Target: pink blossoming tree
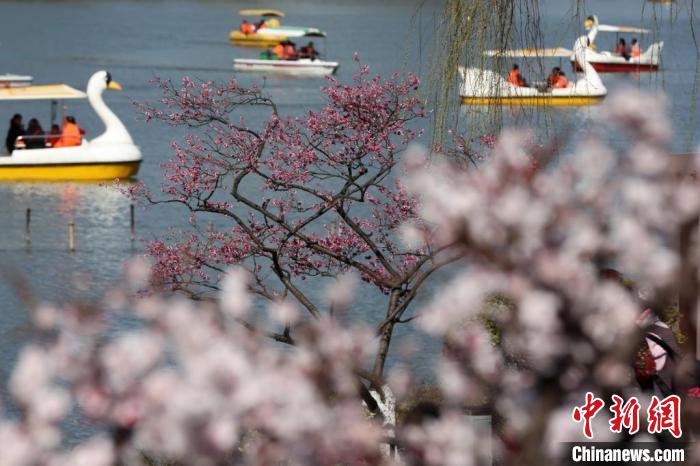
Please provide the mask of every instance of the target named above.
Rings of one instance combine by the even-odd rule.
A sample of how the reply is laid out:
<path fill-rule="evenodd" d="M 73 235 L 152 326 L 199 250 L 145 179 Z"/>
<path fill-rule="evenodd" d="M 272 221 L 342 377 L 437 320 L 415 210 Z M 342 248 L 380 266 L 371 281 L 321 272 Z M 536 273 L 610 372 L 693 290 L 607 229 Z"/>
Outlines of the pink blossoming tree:
<path fill-rule="evenodd" d="M 400 156 L 420 133 L 415 123 L 426 115 L 417 94 L 418 79 L 411 75 L 402 80 L 397 73 L 387 80 L 370 76 L 368 67 L 362 67 L 350 85 L 331 79 L 322 91 L 326 102 L 322 109 L 296 117 L 282 116 L 272 100 L 259 87 L 241 88 L 235 80 L 223 86 L 184 79 L 180 88 L 167 81 L 158 81 L 164 95 L 160 106 L 143 105 L 142 111 L 148 120 L 155 119 L 194 130 L 182 144 L 174 144 L 175 158 L 163 165 L 165 182 L 156 196 L 140 185 L 129 187 L 131 196 L 148 204 L 175 203 L 185 206 L 191 214 L 192 229 L 176 237 L 147 244 L 147 253 L 154 259 L 153 284 L 163 288 L 180 291 L 195 299 L 205 299 L 219 289 L 225 270 L 236 264 L 251 272 L 250 293 L 271 302 L 293 299 L 314 320 L 333 312 L 336 302 L 324 307 L 303 285 L 304 280 L 317 277 L 341 279 L 339 287 L 347 286 L 341 277 L 353 274 L 386 296 L 385 308 L 377 311 L 379 345 L 371 370 L 363 375 L 377 387 L 383 381 L 386 360 L 395 326 L 403 321 L 420 287 L 435 270 L 453 260 L 453 256 L 438 253 L 427 241 L 407 246 L 399 240 L 398 227 L 416 221 L 416 202 L 398 179 Z M 284 324 L 281 330 L 265 332 L 279 342 L 294 344 L 294 326 Z M 264 122 L 254 127 L 242 116 L 255 109 L 267 112 Z M 241 324 L 253 329 L 254 321 L 241 319 Z"/>

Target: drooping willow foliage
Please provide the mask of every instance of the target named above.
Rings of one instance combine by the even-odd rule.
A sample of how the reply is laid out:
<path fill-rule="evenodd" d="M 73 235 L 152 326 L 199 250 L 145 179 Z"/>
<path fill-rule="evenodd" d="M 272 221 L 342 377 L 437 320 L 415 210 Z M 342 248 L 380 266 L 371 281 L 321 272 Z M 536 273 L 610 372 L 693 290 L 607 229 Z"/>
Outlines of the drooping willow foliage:
<path fill-rule="evenodd" d="M 431 77 L 435 82 L 428 81 L 429 88 L 435 90 L 434 101 L 436 105 L 435 126 L 435 135 L 441 135 L 449 125 L 450 116 L 455 115 L 459 102 L 457 79 L 459 66 L 485 68 L 493 61 L 495 71 L 502 74 L 506 72 L 507 61 L 503 60 L 492 60 L 484 56 L 484 51 L 490 49 L 509 49 L 517 42 L 537 45 L 542 43 L 542 32 L 540 26 L 539 0 L 447 0 L 444 13 L 435 35 L 430 68 L 438 71 Z M 502 107 L 495 106 L 490 108 L 487 118 L 481 120 L 489 125 L 501 119 Z"/>
<path fill-rule="evenodd" d="M 586 8 L 584 0 L 569 0 L 568 10 L 563 18 L 561 26 L 544 31 L 541 21 L 546 2 L 542 0 L 445 0 L 442 11 L 430 14 L 435 25 L 434 34 L 421 47 L 419 54 L 427 72 L 423 77 L 425 96 L 435 110 L 434 131 L 435 142 L 440 144 L 448 128 L 456 128 L 468 116 L 467 137 L 499 131 L 504 122 L 504 115 L 513 113 L 513 108 L 500 106 L 476 107 L 460 110 L 458 70 L 460 66 L 494 70 L 505 77 L 516 59 L 494 59 L 483 54 L 487 50 L 504 50 L 516 48 L 571 47 L 576 36 L 585 33 L 583 24 L 586 17 L 593 12 Z M 672 5 L 661 5 L 639 0 L 639 12 L 631 12 L 631 25 L 638 24 L 651 30 L 647 41 L 663 40 L 661 30 L 664 20 L 671 26 L 690 19 L 691 36 L 685 46 L 694 47 L 695 57 L 693 83 L 687 94 L 692 99 L 687 119 L 690 123 L 685 150 L 695 149 L 696 139 L 698 89 L 700 85 L 700 52 L 695 5 L 695 0 L 676 0 Z M 545 108 L 525 108 L 517 109 L 520 118 L 545 129 L 551 128 L 552 111 Z M 558 64 L 550 60 L 527 59 L 527 69 L 535 79 L 544 79 L 551 67 Z M 640 74 L 636 82 L 640 85 L 665 88 L 664 72 Z M 420 30 L 422 25 L 414 23 L 426 21 L 423 14 L 434 9 L 435 4 L 426 0 L 420 0 L 413 26 Z M 568 66 L 568 59 L 562 59 L 559 64 Z"/>

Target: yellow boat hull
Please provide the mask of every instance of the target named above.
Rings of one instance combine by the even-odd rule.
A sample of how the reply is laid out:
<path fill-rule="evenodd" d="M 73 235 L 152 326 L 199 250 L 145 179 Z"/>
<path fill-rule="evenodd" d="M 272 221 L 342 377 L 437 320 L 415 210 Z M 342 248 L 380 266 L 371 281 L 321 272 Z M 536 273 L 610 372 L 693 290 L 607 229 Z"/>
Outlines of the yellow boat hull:
<path fill-rule="evenodd" d="M 0 165 L 0 181 L 93 181 L 121 179 L 125 179 L 135 176 L 139 169 L 140 161 L 133 162 L 105 163 L 47 164 L 23 165 Z"/>
<path fill-rule="evenodd" d="M 461 96 L 462 104 L 469 105 L 491 105 L 514 106 L 579 106 L 594 105 L 601 102 L 604 96 L 581 96 L 549 97 L 535 96 L 529 97 L 525 96 L 509 97 L 473 97 Z"/>
<path fill-rule="evenodd" d="M 254 47 L 272 47 L 287 39 L 287 36 L 275 36 L 256 33 L 257 34 L 244 34 L 239 31 L 230 31 L 229 39 L 233 44 L 238 45 Z"/>

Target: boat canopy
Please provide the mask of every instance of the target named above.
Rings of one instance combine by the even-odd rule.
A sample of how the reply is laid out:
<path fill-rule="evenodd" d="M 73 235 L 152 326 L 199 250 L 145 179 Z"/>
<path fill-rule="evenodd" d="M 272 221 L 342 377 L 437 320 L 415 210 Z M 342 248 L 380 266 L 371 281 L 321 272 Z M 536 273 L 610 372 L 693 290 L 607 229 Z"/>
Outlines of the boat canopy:
<path fill-rule="evenodd" d="M 484 52 L 484 55 L 492 57 L 565 57 L 569 57 L 573 54 L 572 50 L 561 47 L 554 48 L 532 48 L 509 50 L 488 50 Z"/>
<path fill-rule="evenodd" d="M 279 10 L 269 9 L 245 9 L 239 11 L 239 15 L 244 16 L 252 16 L 273 17 L 285 17 L 285 13 Z"/>
<path fill-rule="evenodd" d="M 586 30 L 590 30 L 594 28 L 599 32 L 632 33 L 645 34 L 651 32 L 647 29 L 629 26 L 609 25 L 603 24 L 599 24 L 598 21 L 597 16 L 593 15 L 587 18 L 584 22 L 584 26 Z"/>
<path fill-rule="evenodd" d="M 597 29 L 601 32 L 631 33 L 645 34 L 650 32 L 649 29 L 640 28 L 628 26 L 622 26 L 608 25 L 600 24 Z"/>
<path fill-rule="evenodd" d="M 82 99 L 87 98 L 87 94 L 83 92 L 64 84 L 56 84 L 54 85 L 49 85 L 31 86 L 11 88 L 4 88 L 0 89 L 0 101 L 33 100 L 54 100 L 77 99 Z"/>

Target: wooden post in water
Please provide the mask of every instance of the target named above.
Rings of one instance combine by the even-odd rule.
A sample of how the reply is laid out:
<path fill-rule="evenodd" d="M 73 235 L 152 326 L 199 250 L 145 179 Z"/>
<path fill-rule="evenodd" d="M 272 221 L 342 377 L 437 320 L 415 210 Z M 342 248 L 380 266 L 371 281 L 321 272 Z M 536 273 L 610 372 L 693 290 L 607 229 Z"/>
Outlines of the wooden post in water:
<path fill-rule="evenodd" d="M 134 205 L 130 203 L 130 237 L 132 244 L 135 240 L 135 216 Z"/>
<path fill-rule="evenodd" d="M 31 213 L 31 208 L 27 208 L 26 210 L 25 229 L 25 242 L 28 247 L 31 245 L 31 235 L 30 231 Z"/>
<path fill-rule="evenodd" d="M 72 252 L 71 253 L 75 251 L 75 225 L 73 221 L 71 221 L 68 226 L 68 232 L 69 252 Z"/>
<path fill-rule="evenodd" d="M 214 229 L 213 222 L 209 221 L 208 225 L 207 236 L 207 241 L 208 247 L 211 247 L 213 243 L 213 235 Z"/>

